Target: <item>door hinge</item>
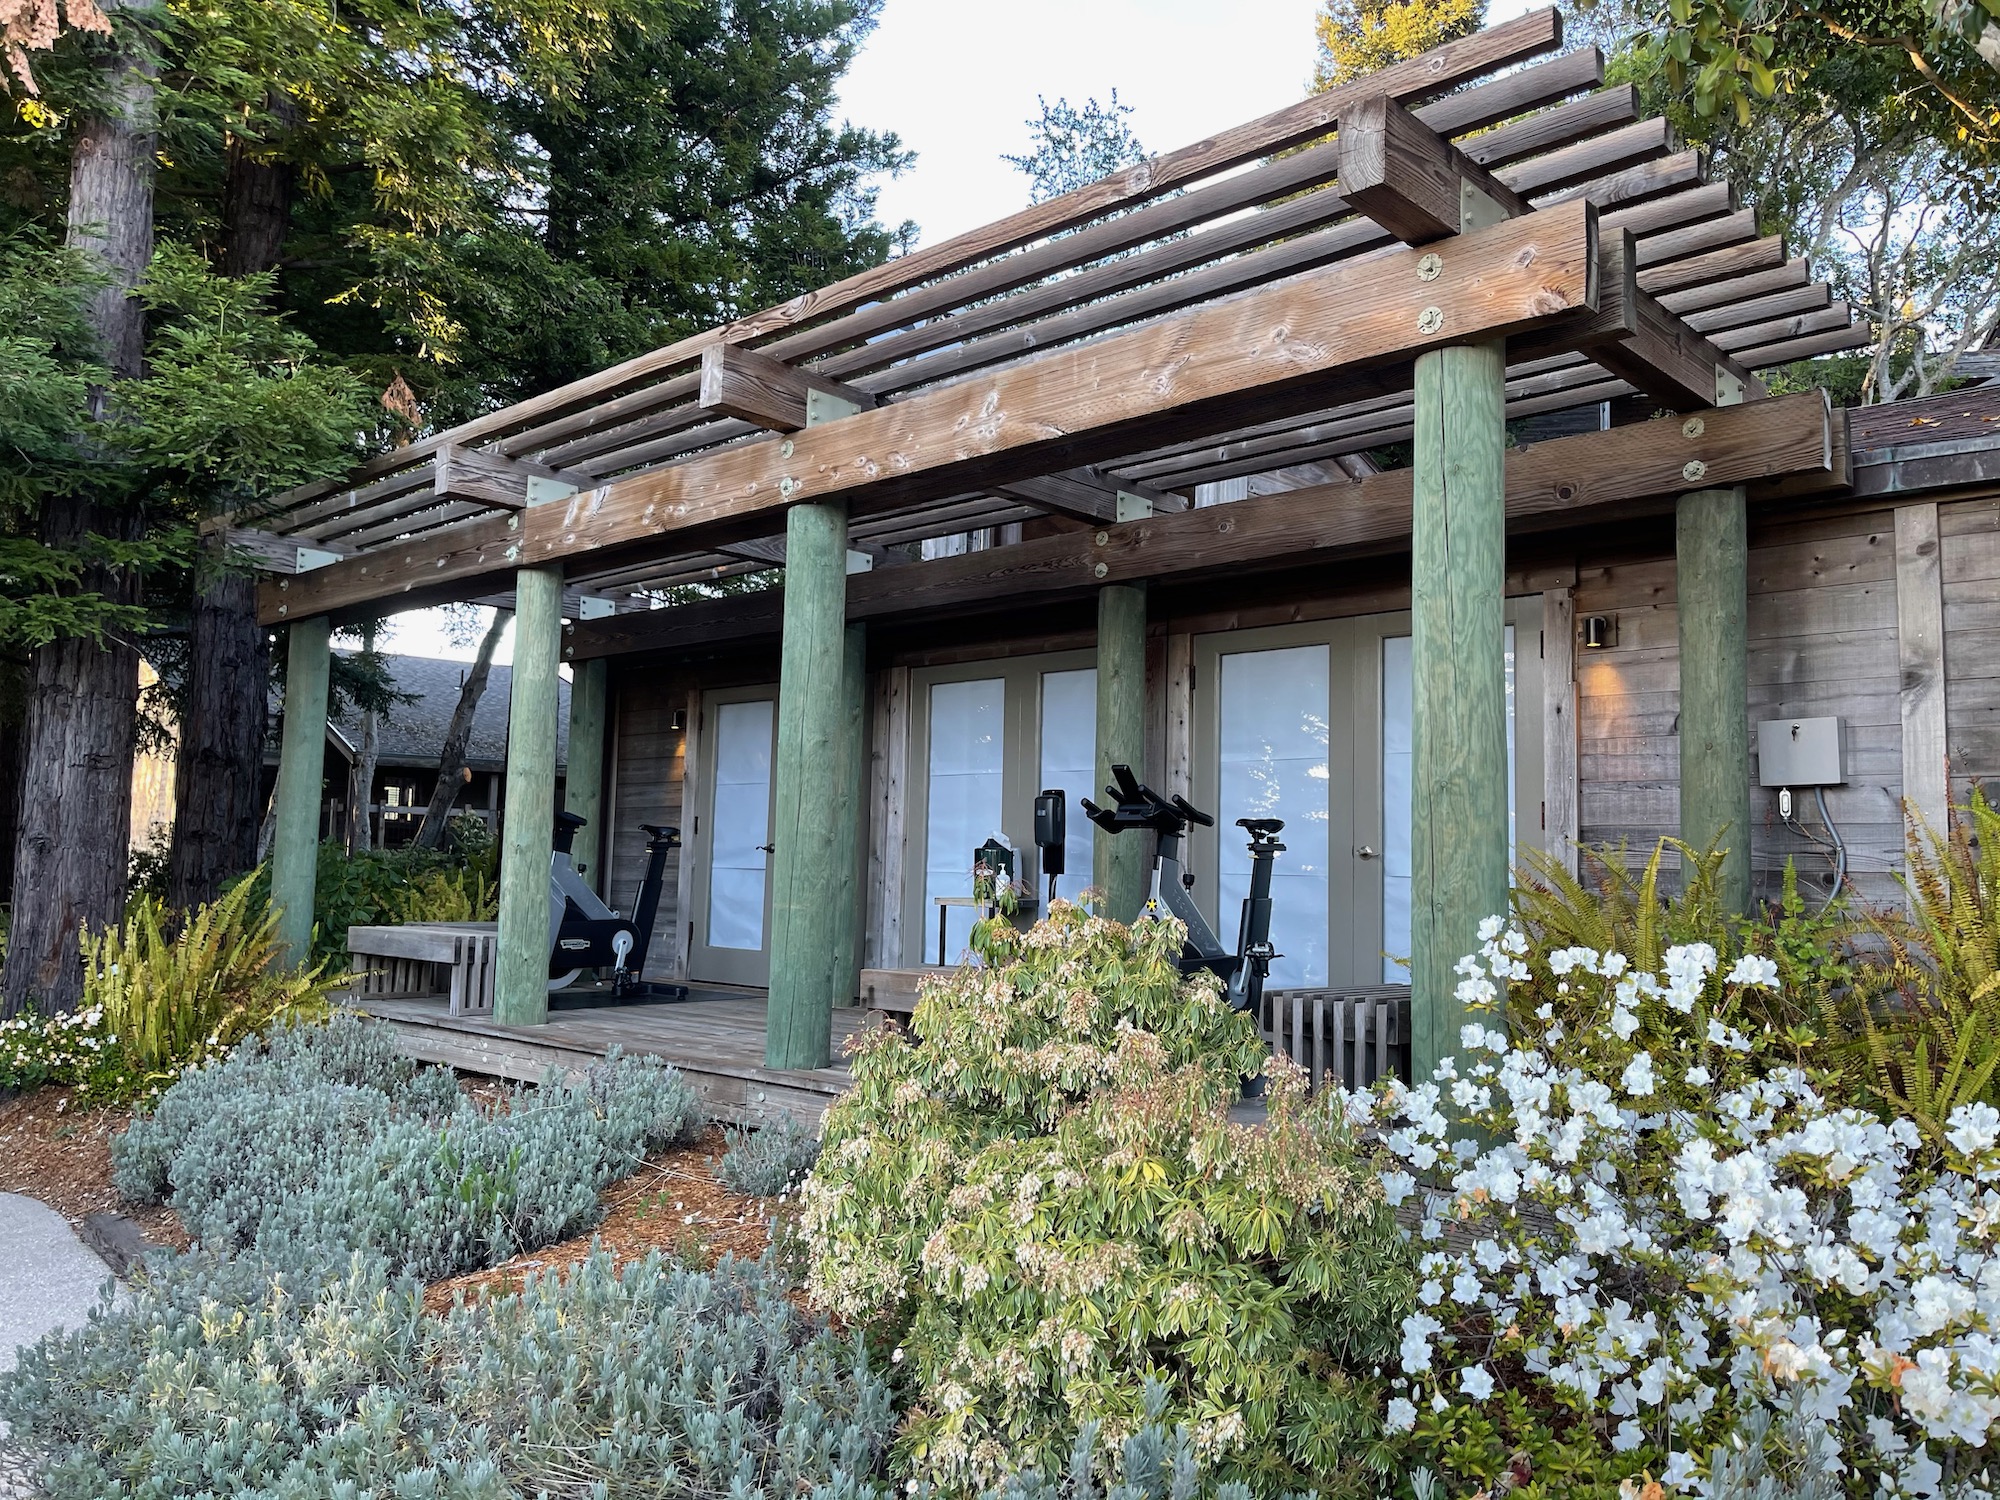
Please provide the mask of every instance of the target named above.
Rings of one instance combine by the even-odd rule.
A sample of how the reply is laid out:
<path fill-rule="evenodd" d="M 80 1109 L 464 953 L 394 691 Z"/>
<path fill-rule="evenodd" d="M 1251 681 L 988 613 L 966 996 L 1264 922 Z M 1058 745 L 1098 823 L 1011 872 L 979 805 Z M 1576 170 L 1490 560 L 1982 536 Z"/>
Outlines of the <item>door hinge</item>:
<path fill-rule="evenodd" d="M 1546 630 L 1538 631 L 1538 656 L 1542 659 L 1546 659 Z"/>
<path fill-rule="evenodd" d="M 1545 832 L 1547 828 L 1547 805 L 1545 800 L 1540 803 L 1540 826 Z"/>

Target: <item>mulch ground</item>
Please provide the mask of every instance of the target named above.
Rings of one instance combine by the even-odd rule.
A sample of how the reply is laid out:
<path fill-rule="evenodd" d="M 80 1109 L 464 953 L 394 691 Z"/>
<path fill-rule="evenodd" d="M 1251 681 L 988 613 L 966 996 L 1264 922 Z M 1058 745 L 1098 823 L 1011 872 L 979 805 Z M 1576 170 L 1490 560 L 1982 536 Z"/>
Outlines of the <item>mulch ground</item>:
<path fill-rule="evenodd" d="M 20 1193 L 42 1201 L 77 1226 L 92 1212 L 122 1212 L 137 1222 L 150 1243 L 185 1249 L 189 1239 L 171 1208 L 128 1204 L 112 1185 L 109 1141 L 132 1121 L 130 1109 L 79 1110 L 72 1107 L 69 1090 L 47 1087 L 0 1104 L 0 1191 Z"/>
<path fill-rule="evenodd" d="M 599 1242 L 620 1262 L 644 1258 L 651 1251 L 705 1265 L 727 1253 L 754 1259 L 769 1246 L 772 1203 L 731 1192 L 717 1181 L 714 1170 L 727 1144 L 720 1128 L 711 1128 L 699 1141 L 657 1155 L 603 1193 L 605 1218 L 594 1232 L 522 1255 L 496 1267 L 436 1283 L 426 1293 L 426 1307 L 441 1312 L 460 1295 L 470 1299 L 516 1291 L 530 1275 L 556 1273 L 583 1260 Z M 127 1204 L 112 1184 L 109 1143 L 133 1118 L 128 1109 L 72 1109 L 67 1089 L 46 1088 L 0 1104 L 0 1191 L 26 1194 L 48 1204 L 75 1226 L 91 1213 L 110 1210 L 131 1216 L 151 1243 L 185 1249 L 189 1239 L 172 1209 Z M 482 1080 L 465 1080 L 467 1089 L 487 1107 L 503 1107 L 506 1090 Z"/>
<path fill-rule="evenodd" d="M 579 1263 L 600 1243 L 619 1264 L 643 1258 L 652 1251 L 704 1265 L 727 1253 L 752 1259 L 769 1246 L 771 1201 L 732 1193 L 713 1174 L 726 1144 L 721 1130 L 712 1127 L 700 1141 L 653 1156 L 632 1176 L 610 1186 L 601 1197 L 607 1213 L 598 1228 L 587 1234 L 524 1254 L 491 1269 L 469 1273 L 433 1284 L 426 1292 L 426 1306 L 433 1312 L 445 1310 L 461 1294 L 469 1300 L 518 1291 L 529 1275 L 547 1276 Z"/>

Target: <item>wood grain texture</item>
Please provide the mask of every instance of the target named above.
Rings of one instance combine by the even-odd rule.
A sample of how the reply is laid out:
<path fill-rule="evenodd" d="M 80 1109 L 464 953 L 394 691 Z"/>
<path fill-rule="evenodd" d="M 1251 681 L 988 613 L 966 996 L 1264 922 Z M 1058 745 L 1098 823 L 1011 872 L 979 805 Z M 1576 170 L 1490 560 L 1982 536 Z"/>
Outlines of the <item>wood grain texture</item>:
<path fill-rule="evenodd" d="M 1127 764 L 1143 779 L 1146 774 L 1146 594 L 1143 585 L 1116 585 L 1099 589 L 1096 665 L 1096 777 L 1108 783 L 1112 764 Z M 1146 838 L 1132 833 L 1114 835 L 1094 826 L 1092 883 L 1105 893 L 1106 912 L 1117 921 L 1134 920 L 1145 903 L 1152 850 Z"/>
<path fill-rule="evenodd" d="M 1411 473 L 1404 469 L 1305 488 L 852 576 L 848 581 L 848 610 L 854 618 L 882 619 L 1025 598 L 1084 594 L 1097 587 L 1100 562 L 1113 583 L 1168 578 L 1234 567 L 1283 565 L 1312 557 L 1358 556 L 1402 550 L 1411 534 Z M 1832 485 L 1833 414 L 1824 393 L 1808 392 L 1703 413 L 1701 430 L 1691 435 L 1680 416 L 1539 443 L 1511 452 L 1506 459 L 1506 507 L 1511 525 L 1575 521 L 1621 503 L 1674 496 L 1686 487 L 1686 465 L 1699 462 L 1711 482 L 1735 484 L 1814 475 Z M 566 648 L 574 660 L 776 633 L 782 605 L 772 593 L 578 622 Z"/>
<path fill-rule="evenodd" d="M 873 395 L 758 351 L 726 343 L 709 345 L 702 357 L 699 403 L 704 410 L 736 418 L 769 431 L 788 433 L 807 427 L 809 393 L 818 390 L 861 409 L 877 404 Z"/>
<path fill-rule="evenodd" d="M 1579 752 L 1578 747 L 1576 664 L 1576 619 L 1573 592 L 1566 587 L 1543 592 L 1542 641 L 1544 769 L 1543 846 L 1574 875 L 1577 868 Z"/>
<path fill-rule="evenodd" d="M 1193 797 L 1193 708 L 1195 657 L 1192 633 L 1176 629 L 1166 636 L 1166 672 L 1164 715 L 1164 791 L 1169 796 Z"/>
<path fill-rule="evenodd" d="M 324 618 L 296 622 L 287 632 L 287 672 L 279 767 L 275 792 L 271 904 L 278 914 L 277 938 L 284 965 L 295 967 L 304 962 L 310 950 L 313 927 L 330 668 L 330 627 Z"/>
<path fill-rule="evenodd" d="M 867 749 L 867 626 L 854 622 L 844 627 L 840 688 L 840 720 L 834 770 L 835 802 L 831 812 L 834 836 L 833 883 L 826 895 L 834 908 L 833 1002 L 837 1007 L 853 1003 L 857 997 L 866 907 L 864 892 L 868 861 L 863 857 L 870 809 Z"/>
<path fill-rule="evenodd" d="M 602 851 L 608 846 L 604 821 L 604 766 L 608 715 L 607 666 L 602 660 L 578 664 L 572 675 L 569 728 L 564 783 L 564 809 L 587 819 L 578 831 L 573 848 L 574 862 L 586 883 L 603 895 L 606 889 Z"/>
<path fill-rule="evenodd" d="M 1416 372 L 1417 418 L 1413 460 L 1412 599 L 1413 734 L 1411 960 L 1415 1074 L 1426 1079 L 1440 1059 L 1457 1053 L 1464 1008 L 1456 996 L 1455 963 L 1478 947 L 1478 924 L 1507 910 L 1509 860 L 1504 639 L 1505 515 L 1504 346 L 1488 344 L 1444 349 L 1420 357 Z"/>
<path fill-rule="evenodd" d="M 1938 506 L 1932 502 L 1898 507 L 1895 513 L 1896 590 L 1902 792 L 1910 813 L 1940 834 L 1947 828 L 1949 808 L 1948 725 L 1944 622 L 1942 550 Z"/>
<path fill-rule="evenodd" d="M 508 563 L 572 564 L 622 548 L 661 551 L 706 532 L 754 534 L 759 517 L 802 501 L 845 495 L 863 506 L 909 503 L 1094 461 L 1143 442 L 1147 431 L 1180 431 L 1204 422 L 1226 425 L 1250 403 L 1267 411 L 1323 404 L 1329 371 L 1365 384 L 1369 368 L 1454 339 L 1500 335 L 1589 310 L 1596 270 L 1595 209 L 1579 202 L 1460 236 L 1435 281 L 1417 278 L 1417 250 L 1394 251 L 1362 266 L 1336 266 L 1077 348 L 1058 350 L 993 374 L 813 428 L 787 439 L 752 442 L 505 518 L 518 524 L 518 554 L 511 530 L 481 531 L 439 555 L 436 543 L 351 559 L 266 587 L 259 600 L 271 619 L 335 611 L 467 583 Z"/>
<path fill-rule="evenodd" d="M 1359 100 L 1343 113 L 1338 141 L 1338 177 L 1343 195 L 1354 206 L 1404 244 L 1420 245 L 1458 234 L 1461 227 L 1461 183 L 1470 183 L 1512 216 L 1527 212 L 1527 202 L 1385 94 Z"/>
<path fill-rule="evenodd" d="M 893 968 L 902 962 L 902 914 L 904 899 L 906 788 L 910 730 L 910 668 L 893 664 L 878 674 L 875 701 L 874 732 L 871 738 L 871 760 L 867 956 L 870 967 Z"/>
<path fill-rule="evenodd" d="M 836 500 L 792 507 L 787 517 L 787 585 L 784 595 L 774 792 L 770 958 L 770 1006 L 765 1063 L 772 1068 L 819 1068 L 827 1065 L 830 1020 L 835 998 L 836 929 L 841 887 L 835 868 L 840 811 L 854 806 L 837 782 L 846 715 L 844 594 L 847 522 L 844 504 Z"/>
<path fill-rule="evenodd" d="M 1747 914 L 1752 896 L 1751 863 L 1750 752 L 1747 706 L 1748 554 L 1746 500 L 1742 488 L 1710 488 L 1681 495 L 1676 510 L 1676 580 L 1680 682 L 1679 837 L 1696 850 L 1723 849 L 1719 894 L 1728 912 Z"/>
<path fill-rule="evenodd" d="M 550 878 L 554 816 L 562 578 L 555 568 L 523 568 L 514 578 L 517 601 L 508 724 L 508 770 L 502 835 L 499 901 L 499 946 L 495 987 L 495 1017 L 508 1025 L 536 1025 L 546 1019 L 551 935 Z"/>

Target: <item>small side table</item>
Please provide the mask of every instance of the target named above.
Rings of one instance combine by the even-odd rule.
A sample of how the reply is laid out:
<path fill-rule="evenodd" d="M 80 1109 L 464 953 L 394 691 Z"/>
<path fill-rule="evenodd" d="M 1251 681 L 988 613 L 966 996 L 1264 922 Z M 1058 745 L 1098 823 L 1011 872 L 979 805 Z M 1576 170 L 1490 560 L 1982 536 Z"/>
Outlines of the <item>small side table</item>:
<path fill-rule="evenodd" d="M 939 945 L 937 963 L 941 966 L 947 965 L 947 929 L 949 910 L 953 908 L 974 908 L 982 917 L 992 915 L 997 908 L 993 902 L 970 896 L 937 896 L 932 898 L 938 912 L 937 933 Z M 1023 897 L 1018 901 L 1013 917 L 1018 925 L 1024 918 L 1031 923 L 1039 909 L 1039 902 L 1033 897 Z"/>

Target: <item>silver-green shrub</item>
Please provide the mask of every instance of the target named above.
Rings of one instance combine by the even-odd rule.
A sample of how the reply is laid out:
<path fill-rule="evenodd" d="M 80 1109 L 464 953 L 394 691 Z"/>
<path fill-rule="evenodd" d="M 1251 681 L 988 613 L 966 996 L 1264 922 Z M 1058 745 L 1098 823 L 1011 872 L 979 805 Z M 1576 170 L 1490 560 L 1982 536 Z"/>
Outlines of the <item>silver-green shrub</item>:
<path fill-rule="evenodd" d="M 380 1258 L 358 1255 L 330 1266 L 200 1252 L 156 1264 L 120 1307 L 104 1306 L 81 1331 L 45 1337 L 0 1384 L 0 1420 L 12 1424 L 11 1446 L 54 1500 L 102 1496 L 228 1495 L 248 1500 L 367 1495 L 459 1500 L 642 1495 L 672 1500 L 882 1500 L 877 1478 L 894 1422 L 888 1390 L 856 1338 L 842 1338 L 796 1309 L 771 1264 L 727 1260 L 706 1273 L 651 1259 L 618 1269 L 601 1251 L 562 1277 L 532 1280 L 522 1293 L 425 1317 L 417 1284 L 393 1278 Z"/>
<path fill-rule="evenodd" d="M 818 1160 L 820 1149 L 819 1134 L 785 1115 L 752 1132 L 733 1128 L 728 1131 L 729 1145 L 718 1165 L 717 1174 L 722 1184 L 733 1192 L 766 1198 L 797 1190 Z"/>
<path fill-rule="evenodd" d="M 654 1058 L 610 1058 L 582 1079 L 514 1093 L 504 1108 L 483 1111 L 459 1091 L 449 1073 L 404 1062 L 382 1030 L 351 1017 L 322 1028 L 281 1033 L 266 1046 L 247 1045 L 223 1062 L 187 1075 L 164 1094 L 158 1109 L 113 1143 L 119 1189 L 134 1200 L 171 1202 L 193 1238 L 212 1249 L 342 1259 L 352 1250 L 380 1253 L 394 1269 L 428 1280 L 495 1263 L 518 1252 L 578 1234 L 596 1223 L 601 1189 L 633 1170 L 649 1151 L 693 1137 L 703 1123 L 697 1099 L 675 1070 Z"/>

